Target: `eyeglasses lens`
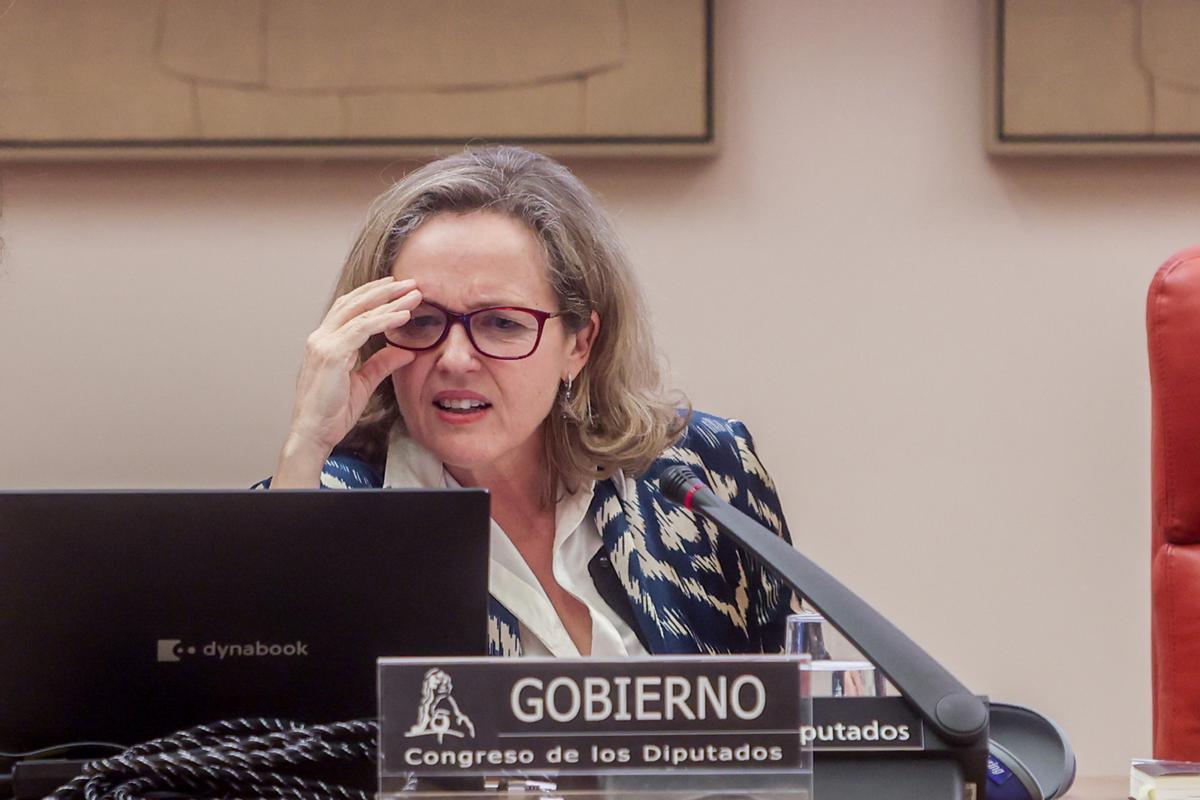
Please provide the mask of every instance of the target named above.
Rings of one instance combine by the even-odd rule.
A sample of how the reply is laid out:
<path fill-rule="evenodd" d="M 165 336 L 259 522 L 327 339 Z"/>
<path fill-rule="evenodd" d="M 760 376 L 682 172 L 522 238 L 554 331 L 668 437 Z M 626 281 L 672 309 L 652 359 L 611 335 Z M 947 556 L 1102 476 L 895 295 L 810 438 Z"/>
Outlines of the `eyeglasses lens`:
<path fill-rule="evenodd" d="M 491 309 L 483 311 L 471 317 L 471 333 L 481 351 L 488 355 L 503 357 L 523 356 L 531 353 L 537 341 L 539 325 L 537 317 L 523 311 L 512 309 Z"/>
<path fill-rule="evenodd" d="M 399 327 L 386 332 L 386 338 L 392 343 L 403 348 L 421 349 L 432 346 L 441 337 L 449 319 L 442 310 L 423 303 L 413 310 L 407 323 Z"/>

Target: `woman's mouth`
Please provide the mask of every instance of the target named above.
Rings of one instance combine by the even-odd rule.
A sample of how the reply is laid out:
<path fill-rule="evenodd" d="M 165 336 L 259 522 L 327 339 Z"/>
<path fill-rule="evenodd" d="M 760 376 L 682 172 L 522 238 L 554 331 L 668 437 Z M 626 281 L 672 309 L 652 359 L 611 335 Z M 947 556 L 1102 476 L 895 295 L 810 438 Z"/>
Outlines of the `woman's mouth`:
<path fill-rule="evenodd" d="M 441 399 L 434 401 L 434 405 L 440 410 L 453 413 L 466 414 L 476 412 L 485 409 L 490 408 L 491 404 L 483 400 L 469 399 Z"/>
<path fill-rule="evenodd" d="M 453 425 L 465 425 L 477 422 L 486 417 L 493 405 L 482 396 L 474 392 L 457 390 L 441 392 L 434 396 L 433 403 L 438 417 L 442 422 Z"/>

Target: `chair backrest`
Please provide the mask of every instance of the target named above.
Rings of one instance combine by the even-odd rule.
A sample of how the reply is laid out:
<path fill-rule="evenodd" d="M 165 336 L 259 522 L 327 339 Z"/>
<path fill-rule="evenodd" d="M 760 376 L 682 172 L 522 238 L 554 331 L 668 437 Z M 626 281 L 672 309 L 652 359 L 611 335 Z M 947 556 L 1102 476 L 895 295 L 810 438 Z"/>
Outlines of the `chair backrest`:
<path fill-rule="evenodd" d="M 1200 247 L 1182 251 L 1170 259 L 1159 269 L 1150 286 L 1147 301 L 1147 325 L 1152 403 L 1152 459 L 1153 545 L 1156 552 L 1163 543 L 1184 544 L 1200 543 Z"/>
<path fill-rule="evenodd" d="M 1156 272 L 1147 296 L 1147 327 L 1151 388 L 1152 428 L 1152 627 L 1151 640 L 1154 755 L 1159 758 L 1200 760 L 1200 660 L 1200 246 L 1177 253 Z"/>

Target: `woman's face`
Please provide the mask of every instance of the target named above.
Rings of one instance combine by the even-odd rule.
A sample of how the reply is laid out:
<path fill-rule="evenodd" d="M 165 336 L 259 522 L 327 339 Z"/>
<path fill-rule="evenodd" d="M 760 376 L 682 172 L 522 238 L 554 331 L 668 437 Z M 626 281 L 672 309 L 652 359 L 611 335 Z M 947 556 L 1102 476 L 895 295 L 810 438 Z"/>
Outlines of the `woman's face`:
<path fill-rule="evenodd" d="M 462 324 L 452 323 L 445 339 L 435 348 L 417 353 L 414 361 L 391 375 L 395 394 L 409 434 L 448 465 L 459 480 L 481 481 L 497 473 L 515 479 L 541 464 L 541 426 L 549 413 L 555 413 L 560 381 L 578 374 L 585 364 L 599 322 L 593 314 L 593 322 L 577 333 L 569 333 L 561 318 L 547 319 L 538 349 L 525 359 L 506 361 L 485 357 L 473 347 Z M 392 272 L 397 278 L 414 278 L 424 300 L 460 314 L 491 306 L 517 306 L 558 313 L 559 305 L 546 277 L 547 261 L 535 236 L 522 223 L 500 212 L 480 211 L 468 213 L 442 213 L 426 221 L 403 243 Z M 460 408 L 469 401 L 471 410 Z"/>

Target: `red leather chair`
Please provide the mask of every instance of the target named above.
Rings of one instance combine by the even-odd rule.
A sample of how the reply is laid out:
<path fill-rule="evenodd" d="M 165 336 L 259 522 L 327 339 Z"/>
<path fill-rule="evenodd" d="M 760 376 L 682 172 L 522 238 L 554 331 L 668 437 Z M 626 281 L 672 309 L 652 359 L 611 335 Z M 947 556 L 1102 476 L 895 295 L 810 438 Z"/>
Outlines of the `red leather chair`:
<path fill-rule="evenodd" d="M 1167 759 L 1200 760 L 1200 246 L 1177 253 L 1158 270 L 1149 288 L 1147 303 L 1147 326 L 1152 402 L 1152 667 L 1154 757 Z"/>

